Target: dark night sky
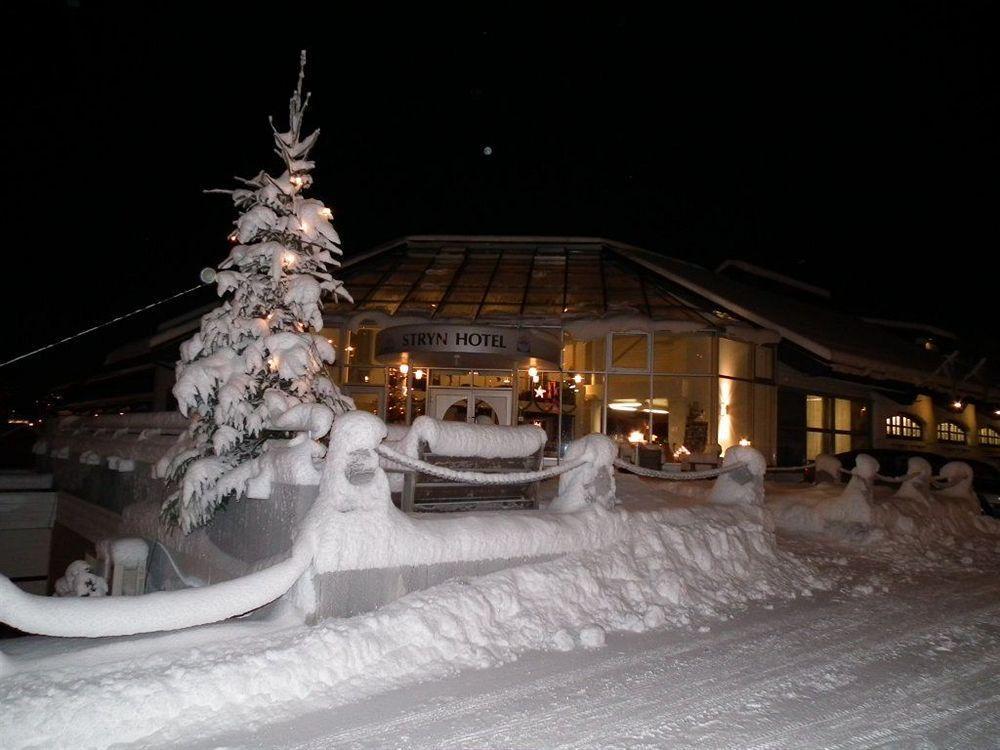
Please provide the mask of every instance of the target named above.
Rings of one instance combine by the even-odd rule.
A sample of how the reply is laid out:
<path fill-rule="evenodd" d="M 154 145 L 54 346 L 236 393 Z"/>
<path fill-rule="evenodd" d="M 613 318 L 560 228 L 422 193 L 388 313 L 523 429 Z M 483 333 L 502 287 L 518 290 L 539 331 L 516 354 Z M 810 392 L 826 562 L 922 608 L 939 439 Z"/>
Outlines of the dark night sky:
<path fill-rule="evenodd" d="M 528 5 L 400 14 L 387 5 L 368 18 L 346 14 L 334 5 L 289 4 L 284 15 L 246 3 L 208 17 L 202 5 L 158 4 L 152 10 L 83 1 L 3 10 L 7 37 L 17 40 L 1 52 L 9 193 L 6 244 L 7 327 L 0 346 L 0 360 L 196 283 L 198 269 L 222 260 L 233 212 L 225 197 L 204 196 L 202 188 L 232 185 L 231 176 L 275 168 L 266 116 L 283 118 L 301 47 L 309 49 L 308 86 L 315 98 L 307 123 L 322 128 L 314 193 L 334 208 L 347 255 L 403 234 L 446 233 L 601 235 L 713 266 L 727 257 L 745 258 L 831 288 L 842 306 L 875 315 L 918 320 L 959 330 L 979 347 L 997 347 L 983 320 L 997 318 L 997 64 L 992 9 L 987 3 L 805 4 L 743 8 L 703 3 L 651 16 L 619 10 L 618 3 L 590 15 L 569 4 L 542 13 Z M 0 372 L 0 388 L 17 394 L 66 379 L 115 344 L 156 324 L 154 315 Z"/>

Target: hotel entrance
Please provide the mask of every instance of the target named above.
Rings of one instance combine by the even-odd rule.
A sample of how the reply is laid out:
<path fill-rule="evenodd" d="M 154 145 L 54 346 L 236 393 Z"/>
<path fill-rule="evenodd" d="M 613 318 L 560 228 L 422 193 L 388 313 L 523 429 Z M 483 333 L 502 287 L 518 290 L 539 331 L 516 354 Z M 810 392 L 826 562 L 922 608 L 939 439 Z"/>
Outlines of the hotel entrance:
<path fill-rule="evenodd" d="M 513 392 L 511 388 L 501 388 L 486 390 L 452 389 L 448 388 L 432 388 L 428 396 L 429 403 L 428 412 L 434 418 L 445 421 L 455 421 L 473 423 L 483 425 L 496 425 L 507 426 L 512 423 Z"/>

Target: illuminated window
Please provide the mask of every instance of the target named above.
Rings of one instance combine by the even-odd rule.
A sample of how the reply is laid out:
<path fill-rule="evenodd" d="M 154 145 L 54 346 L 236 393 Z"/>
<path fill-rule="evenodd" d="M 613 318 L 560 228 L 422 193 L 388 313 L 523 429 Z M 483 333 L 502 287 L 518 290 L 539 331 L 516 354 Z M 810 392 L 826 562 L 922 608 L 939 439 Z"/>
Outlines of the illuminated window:
<path fill-rule="evenodd" d="M 981 445 L 992 447 L 1000 447 L 1000 432 L 991 427 L 985 426 L 979 429 L 979 441 Z"/>
<path fill-rule="evenodd" d="M 920 440 L 923 436 L 923 428 L 920 422 L 904 414 L 898 414 L 886 418 L 886 435 L 889 437 Z"/>
<path fill-rule="evenodd" d="M 962 426 L 955 422 L 948 421 L 938 423 L 937 428 L 937 441 L 956 444 L 966 444 L 967 432 Z"/>

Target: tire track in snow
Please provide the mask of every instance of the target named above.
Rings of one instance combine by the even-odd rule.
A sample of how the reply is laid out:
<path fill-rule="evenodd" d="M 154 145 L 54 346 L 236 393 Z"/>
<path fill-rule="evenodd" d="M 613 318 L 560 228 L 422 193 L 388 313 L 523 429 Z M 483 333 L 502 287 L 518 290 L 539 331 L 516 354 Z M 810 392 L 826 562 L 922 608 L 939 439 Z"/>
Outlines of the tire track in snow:
<path fill-rule="evenodd" d="M 328 712 L 323 738 L 296 741 L 294 728 L 276 744 L 303 749 L 376 746 L 433 747 L 632 747 L 694 744 L 716 747 L 774 748 L 817 743 L 840 748 L 872 747 L 892 741 L 908 745 L 936 730 L 957 747 L 982 747 L 985 737 L 996 737 L 1000 710 L 996 623 L 1000 583 L 978 577 L 979 585 L 955 587 L 948 581 L 910 586 L 867 599 L 843 601 L 828 594 L 820 601 L 780 605 L 774 612 L 748 612 L 706 636 L 669 631 L 624 639 L 631 652 L 526 656 L 518 663 L 487 672 L 466 673 L 439 683 L 419 685 Z M 919 651 L 944 631 L 973 634 L 973 643 L 921 660 Z M 956 705 L 940 705 L 939 694 L 949 695 Z M 877 718 L 881 727 L 860 726 Z M 672 642 L 650 647 L 650 643 L 666 638 Z M 466 690 L 466 697 L 449 697 L 457 690 Z M 825 690 L 824 675 L 833 676 Z"/>

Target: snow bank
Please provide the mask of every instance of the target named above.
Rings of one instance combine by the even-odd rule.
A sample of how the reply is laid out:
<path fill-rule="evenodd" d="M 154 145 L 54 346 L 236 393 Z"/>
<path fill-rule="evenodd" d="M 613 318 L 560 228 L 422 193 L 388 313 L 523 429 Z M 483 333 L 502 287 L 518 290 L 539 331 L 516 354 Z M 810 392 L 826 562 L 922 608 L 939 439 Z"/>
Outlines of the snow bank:
<path fill-rule="evenodd" d="M 804 563 L 778 551 L 760 508 L 744 506 L 702 506 L 694 508 L 618 514 L 624 518 L 622 539 L 604 549 L 581 551 L 550 562 L 509 569 L 482 577 L 458 580 L 407 596 L 372 614 L 259 636 L 249 626 L 244 637 L 233 636 L 230 624 L 216 643 L 169 648 L 170 640 L 157 638 L 157 648 L 119 659 L 92 660 L 84 670 L 67 657 L 33 671 L 30 663 L 12 662 L 10 676 L 0 679 L 1 729 L 8 749 L 32 746 L 87 748 L 147 739 L 164 742 L 191 735 L 192 724 L 216 731 L 260 721 L 262 715 L 273 721 L 469 668 L 484 668 L 514 660 L 527 651 L 601 646 L 607 632 L 690 626 L 698 619 L 720 617 L 752 600 L 800 596 L 832 585 Z M 101 689 L 82 689 L 82 680 Z"/>
<path fill-rule="evenodd" d="M 947 489 L 933 491 L 929 485 L 930 467 L 922 458 L 910 459 L 907 478 L 895 493 L 885 488 L 876 489 L 872 484 L 879 465 L 868 456 L 860 455 L 850 483 L 841 491 L 835 485 L 823 485 L 802 489 L 769 488 L 767 506 L 779 530 L 790 533 L 819 535 L 839 542 L 900 545 L 922 550 L 929 546 L 955 547 L 958 543 L 983 544 L 991 550 L 995 539 L 1000 539 L 1000 522 L 982 514 L 971 485 L 972 473 L 967 464 L 954 461 L 941 469 L 948 483 Z"/>
<path fill-rule="evenodd" d="M 767 466 L 765 457 L 756 449 L 746 446 L 732 446 L 725 452 L 722 467 L 731 467 L 740 463 L 744 466 L 718 476 L 709 496 L 711 502 L 719 504 L 732 504 L 763 505 L 765 496 L 763 482 Z"/>

